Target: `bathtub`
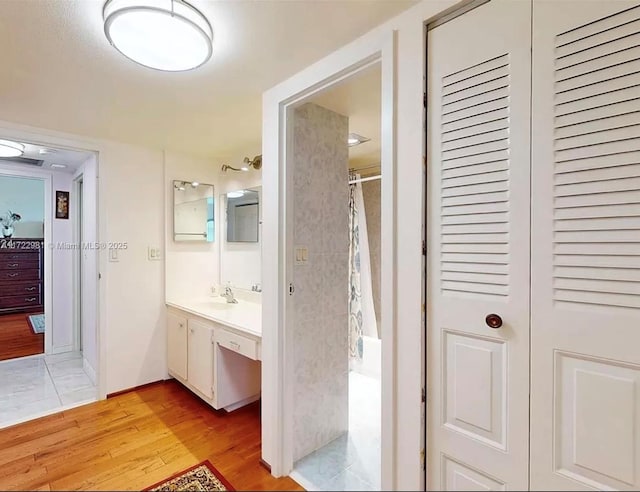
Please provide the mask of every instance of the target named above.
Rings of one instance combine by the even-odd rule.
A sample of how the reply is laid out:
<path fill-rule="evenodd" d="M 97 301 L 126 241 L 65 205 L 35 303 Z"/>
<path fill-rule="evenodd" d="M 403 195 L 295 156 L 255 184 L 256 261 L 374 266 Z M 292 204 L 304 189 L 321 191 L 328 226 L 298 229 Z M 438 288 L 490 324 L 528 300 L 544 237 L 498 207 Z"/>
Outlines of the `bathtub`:
<path fill-rule="evenodd" d="M 363 356 L 362 360 L 353 360 L 351 363 L 351 370 L 355 371 L 364 375 L 377 378 L 380 378 L 381 372 L 381 340 L 373 337 L 363 336 Z"/>

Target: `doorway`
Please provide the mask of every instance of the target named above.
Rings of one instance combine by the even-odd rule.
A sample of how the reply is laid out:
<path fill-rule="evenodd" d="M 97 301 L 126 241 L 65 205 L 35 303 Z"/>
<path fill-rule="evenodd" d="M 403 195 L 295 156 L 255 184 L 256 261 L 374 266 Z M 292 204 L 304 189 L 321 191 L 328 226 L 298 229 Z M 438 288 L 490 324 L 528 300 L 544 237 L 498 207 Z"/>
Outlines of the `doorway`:
<path fill-rule="evenodd" d="M 95 373 L 88 370 L 87 357 L 75 342 L 74 323 L 75 293 L 84 283 L 73 274 L 75 258 L 82 247 L 75 234 L 77 230 L 95 229 L 97 219 L 81 212 L 78 201 L 87 202 L 86 193 L 78 195 L 74 182 L 74 174 L 96 173 L 97 162 L 94 153 L 46 146 L 20 141 L 18 147 L 24 150 L 21 156 L 0 158 L 0 180 L 12 180 L 11 185 L 3 188 L 1 205 L 4 209 L 0 257 L 0 324 L 5 316 L 18 317 L 24 332 L 22 338 L 40 331 L 41 343 L 38 350 L 0 361 L 0 428 L 96 400 L 98 396 L 95 381 Z M 97 325 L 82 327 L 87 333 L 96 332 Z M 9 229 L 8 214 L 13 221 Z M 38 194 L 32 188 L 38 186 Z M 88 298 L 81 301 L 86 305 Z"/>
<path fill-rule="evenodd" d="M 381 486 L 381 360 L 380 313 L 381 171 L 380 167 L 381 71 L 379 62 L 345 79 L 293 109 L 292 120 L 292 159 L 294 220 L 292 224 L 296 258 L 293 269 L 294 294 L 291 299 L 294 321 L 290 326 L 293 336 L 294 389 L 293 416 L 294 469 L 291 476 L 309 490 L 379 490 Z"/>

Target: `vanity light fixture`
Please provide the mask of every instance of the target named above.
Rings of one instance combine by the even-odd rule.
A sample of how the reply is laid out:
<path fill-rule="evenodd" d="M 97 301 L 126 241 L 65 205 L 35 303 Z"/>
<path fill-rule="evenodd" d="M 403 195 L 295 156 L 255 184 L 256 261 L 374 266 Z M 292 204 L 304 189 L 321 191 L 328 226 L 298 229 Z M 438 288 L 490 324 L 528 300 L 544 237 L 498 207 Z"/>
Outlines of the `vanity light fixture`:
<path fill-rule="evenodd" d="M 349 147 L 352 147 L 370 141 L 371 139 L 360 135 L 355 133 L 349 133 L 347 142 Z"/>
<path fill-rule="evenodd" d="M 7 140 L 0 139 L 0 157 L 18 157 L 23 155 L 25 148 L 23 144 Z"/>
<path fill-rule="evenodd" d="M 258 155 L 251 159 L 247 157 L 244 158 L 242 167 L 238 168 L 225 164 L 222 165 L 222 172 L 226 172 L 228 170 L 238 171 L 242 171 L 247 172 L 252 168 L 257 170 L 261 169 L 262 165 L 262 155 Z"/>
<path fill-rule="evenodd" d="M 211 58 L 213 46 L 213 30 L 207 18 L 197 9 L 183 0 L 107 0 L 103 8 L 104 32 L 111 45 L 126 57 L 143 66 L 157 70 L 175 72 L 192 70 L 201 66 Z"/>
<path fill-rule="evenodd" d="M 191 183 L 191 185 L 193 188 L 197 188 L 198 187 L 200 183 L 196 181 L 195 181 Z"/>

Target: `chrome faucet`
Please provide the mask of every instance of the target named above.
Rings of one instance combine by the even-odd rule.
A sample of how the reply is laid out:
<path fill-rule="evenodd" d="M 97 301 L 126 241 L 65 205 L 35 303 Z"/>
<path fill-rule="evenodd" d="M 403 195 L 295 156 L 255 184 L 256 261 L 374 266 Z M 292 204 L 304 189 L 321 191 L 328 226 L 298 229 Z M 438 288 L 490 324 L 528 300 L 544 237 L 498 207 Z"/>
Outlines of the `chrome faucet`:
<path fill-rule="evenodd" d="M 233 292 L 230 286 L 226 286 L 224 291 L 225 292 L 221 295 L 226 299 L 227 303 L 231 303 L 236 304 L 238 303 L 237 299 L 235 299 Z"/>

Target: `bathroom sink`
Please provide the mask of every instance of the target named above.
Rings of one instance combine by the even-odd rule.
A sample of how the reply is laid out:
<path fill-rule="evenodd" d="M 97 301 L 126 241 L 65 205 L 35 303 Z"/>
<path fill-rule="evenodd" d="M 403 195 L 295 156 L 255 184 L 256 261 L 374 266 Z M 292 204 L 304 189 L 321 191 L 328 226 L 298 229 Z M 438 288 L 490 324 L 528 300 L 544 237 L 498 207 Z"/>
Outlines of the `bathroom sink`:
<path fill-rule="evenodd" d="M 225 302 L 215 301 L 207 301 L 205 302 L 200 302 L 195 305 L 199 308 L 206 309 L 212 309 L 217 311 L 222 310 L 227 310 L 238 304 L 233 304 Z"/>

